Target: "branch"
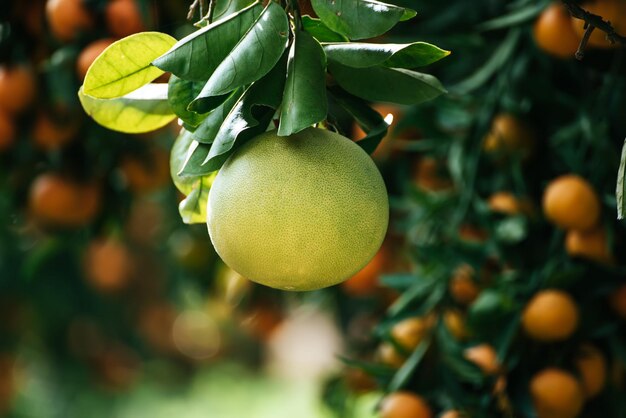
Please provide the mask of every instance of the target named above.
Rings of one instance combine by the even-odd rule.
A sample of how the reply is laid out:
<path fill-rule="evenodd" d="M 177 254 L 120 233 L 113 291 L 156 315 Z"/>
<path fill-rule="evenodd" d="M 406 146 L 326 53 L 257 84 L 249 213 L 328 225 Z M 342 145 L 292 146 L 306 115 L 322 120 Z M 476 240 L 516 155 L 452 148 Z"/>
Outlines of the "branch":
<path fill-rule="evenodd" d="M 609 21 L 605 21 L 601 16 L 593 14 L 584 9 L 573 0 L 562 0 L 563 3 L 568 10 L 572 17 L 585 21 L 585 32 L 578 49 L 576 53 L 576 58 L 580 60 L 584 54 L 584 50 L 587 44 L 589 37 L 594 29 L 600 30 L 606 33 L 606 37 L 611 44 L 618 42 L 626 46 L 626 37 L 617 33 Z"/>

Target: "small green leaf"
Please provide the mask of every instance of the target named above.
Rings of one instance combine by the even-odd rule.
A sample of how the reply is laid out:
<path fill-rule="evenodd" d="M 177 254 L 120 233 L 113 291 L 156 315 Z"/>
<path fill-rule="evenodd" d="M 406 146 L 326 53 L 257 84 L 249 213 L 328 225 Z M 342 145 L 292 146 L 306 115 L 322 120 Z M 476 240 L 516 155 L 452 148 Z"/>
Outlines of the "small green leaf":
<path fill-rule="evenodd" d="M 416 348 L 411 354 L 394 376 L 388 386 L 388 391 L 396 391 L 404 387 L 407 383 L 424 357 L 430 344 L 430 338 L 425 338 Z"/>
<path fill-rule="evenodd" d="M 287 46 L 289 38 L 289 23 L 284 9 L 274 2 L 270 2 L 251 28 L 215 70 L 211 76 L 196 100 L 218 96 L 226 94 L 237 88 L 251 83 L 259 79 L 269 72 L 277 63 Z"/>
<path fill-rule="evenodd" d="M 303 29 L 309 33 L 320 42 L 345 42 L 349 41 L 349 39 L 340 34 L 333 31 L 324 24 L 320 19 L 316 19 L 306 15 L 302 17 L 302 21 Z"/>
<path fill-rule="evenodd" d="M 141 133 L 155 130 L 174 120 L 176 116 L 170 107 L 167 98 L 167 84 L 148 84 L 133 92 L 119 98 L 109 99 L 103 99 L 95 98 L 85 94 L 82 87 L 79 91 L 79 99 L 86 113 L 103 126 L 112 130 L 128 133 Z"/>
<path fill-rule="evenodd" d="M 220 64 L 225 59 L 262 13 L 264 6 L 257 2 L 235 14 L 214 22 L 180 40 L 163 55 L 155 59 L 153 64 L 163 70 L 168 71 L 185 80 L 198 81 L 206 81 Z"/>
<path fill-rule="evenodd" d="M 617 216 L 618 220 L 622 220 L 626 211 L 625 193 L 626 181 L 625 183 L 626 169 L 626 138 L 622 148 L 620 162 L 618 171 L 616 191 L 617 207 Z"/>
<path fill-rule="evenodd" d="M 201 181 L 199 177 L 184 176 L 180 174 L 186 162 L 188 151 L 193 141 L 191 132 L 183 129 L 173 144 L 170 156 L 170 173 L 174 184 L 179 191 L 187 197 L 197 185 Z"/>
<path fill-rule="evenodd" d="M 200 83 L 181 79 L 172 74 L 170 77 L 168 88 L 168 100 L 173 110 L 180 119 L 187 125 L 193 127 L 197 127 L 207 116 L 207 114 L 201 114 L 188 110 L 189 105 L 201 90 L 204 84 Z"/>
<path fill-rule="evenodd" d="M 327 115 L 327 101 L 325 84 L 326 68 L 326 57 L 321 46 L 308 32 L 300 31 L 295 34 L 295 39 L 290 49 L 288 63 L 286 84 L 281 106 L 280 123 L 278 130 L 278 136 L 289 136 L 325 119 Z"/>
<path fill-rule="evenodd" d="M 242 89 L 237 89 L 219 106 L 208 114 L 206 118 L 193 133 L 193 139 L 204 144 L 211 144 L 215 139 L 224 121 L 233 108 L 241 98 L 243 91 Z"/>
<path fill-rule="evenodd" d="M 416 42 L 409 44 L 383 44 L 361 43 L 333 43 L 324 45 L 324 50 L 328 58 L 346 66 L 358 68 L 363 68 L 381 65 L 388 67 L 403 68 L 409 69 L 429 65 L 449 55 L 450 53 L 426 42 Z"/>
<path fill-rule="evenodd" d="M 435 98 L 444 93 L 445 89 L 437 79 L 430 75 L 404 69 L 382 67 L 358 68 L 348 67 L 333 61 L 329 61 L 329 67 L 332 74 L 340 86 L 353 95 L 372 101 L 378 101 L 412 105 L 418 104 Z"/>
<path fill-rule="evenodd" d="M 179 203 L 179 212 L 184 223 L 189 224 L 202 224 L 206 223 L 208 197 L 210 189 L 215 177 L 215 174 L 201 178 L 201 180 L 186 198 Z"/>
<path fill-rule="evenodd" d="M 178 173 L 180 177 L 202 177 L 210 174 L 213 170 L 203 166 L 204 163 L 207 159 L 210 149 L 210 145 L 199 143 L 198 141 L 192 140 L 190 144 L 181 169 Z"/>
<path fill-rule="evenodd" d="M 311 3 L 316 13 L 325 24 L 332 30 L 354 40 L 372 38 L 383 34 L 396 25 L 399 21 L 409 19 L 417 14 L 412 10 L 374 0 L 312 0 Z"/>
<path fill-rule="evenodd" d="M 94 61 L 87 72 L 82 89 L 84 94 L 101 99 L 107 99 L 120 97 L 135 90 L 162 75 L 163 71 L 151 65 L 152 61 L 161 55 L 177 42 L 169 35 L 157 32 L 142 32 L 127 37 L 115 42 L 105 49 Z"/>

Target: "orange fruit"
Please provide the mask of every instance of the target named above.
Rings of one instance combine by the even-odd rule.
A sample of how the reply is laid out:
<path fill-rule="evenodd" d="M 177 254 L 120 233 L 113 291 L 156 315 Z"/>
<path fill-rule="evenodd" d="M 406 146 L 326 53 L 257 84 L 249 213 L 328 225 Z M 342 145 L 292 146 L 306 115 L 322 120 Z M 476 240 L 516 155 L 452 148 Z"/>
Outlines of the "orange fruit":
<path fill-rule="evenodd" d="M 110 45 L 116 40 L 114 39 L 106 38 L 94 41 L 87 45 L 80 53 L 77 59 L 76 64 L 76 70 L 79 80 L 83 81 L 88 70 L 91 65 L 100 54 Z"/>
<path fill-rule="evenodd" d="M 462 305 L 469 305 L 478 297 L 480 290 L 473 278 L 475 274 L 474 269 L 470 266 L 466 264 L 463 264 L 455 270 L 449 283 L 448 290 L 453 300 Z"/>
<path fill-rule="evenodd" d="M 396 369 L 400 368 L 403 365 L 407 358 L 407 356 L 401 353 L 390 343 L 385 342 L 380 345 L 377 350 L 376 355 L 377 358 L 381 363 Z"/>
<path fill-rule="evenodd" d="M 442 413 L 439 418 L 460 418 L 462 417 L 458 411 L 454 410 L 449 410 Z"/>
<path fill-rule="evenodd" d="M 418 187 L 426 191 L 437 192 L 451 189 L 453 185 L 450 179 L 446 177 L 446 174 L 444 168 L 441 163 L 434 158 L 425 156 L 419 159 L 415 165 L 413 177 L 413 183 Z"/>
<path fill-rule="evenodd" d="M 367 265 L 353 276 L 341 284 L 341 286 L 348 295 L 355 296 L 368 296 L 377 294 L 380 289 L 379 280 L 380 276 L 384 271 L 390 257 L 389 250 L 385 244 L 383 244 L 377 253 Z"/>
<path fill-rule="evenodd" d="M 464 352 L 464 357 L 469 361 L 475 364 L 487 375 L 494 375 L 498 373 L 501 367 L 497 357 L 497 354 L 494 348 L 488 344 L 481 344 L 465 349 Z"/>
<path fill-rule="evenodd" d="M 549 6 L 540 14 L 533 27 L 533 36 L 538 47 L 548 54 L 561 58 L 569 58 L 574 57 L 580 43 L 581 37 L 574 29 L 570 15 L 563 5 L 555 2 Z"/>
<path fill-rule="evenodd" d="M 412 393 L 403 391 L 398 391 L 390 394 L 385 397 L 380 404 L 380 418 L 432 418 L 433 414 L 431 409 L 426 401 L 421 397 Z"/>
<path fill-rule="evenodd" d="M 36 220 L 44 225 L 67 227 L 77 227 L 86 225 L 96 217 L 101 205 L 101 190 L 95 183 L 82 184 L 53 173 L 45 173 L 38 176 L 31 185 L 29 196 L 29 205 L 31 213 Z"/>
<path fill-rule="evenodd" d="M 487 240 L 489 236 L 487 232 L 483 229 L 469 224 L 464 224 L 459 227 L 458 232 L 458 238 L 464 241 L 469 243 L 476 244 L 482 243 Z"/>
<path fill-rule="evenodd" d="M 621 318 L 626 319 L 626 283 L 617 288 L 610 296 L 609 300 L 612 308 Z"/>
<path fill-rule="evenodd" d="M 515 215 L 532 213 L 532 204 L 526 199 L 519 198 L 509 192 L 504 191 L 502 192 L 496 192 L 490 196 L 487 202 L 490 210 L 493 212 L 511 216 Z"/>
<path fill-rule="evenodd" d="M 604 389 L 607 378 L 607 364 L 604 356 L 599 349 L 589 344 L 585 344 L 580 347 L 575 360 L 576 367 L 579 373 L 583 389 L 588 399 L 597 395 Z"/>
<path fill-rule="evenodd" d="M 176 352 L 177 350 L 174 343 L 172 332 L 174 323 L 177 317 L 177 311 L 165 302 L 155 302 L 150 305 L 142 309 L 139 314 L 137 327 L 144 340 L 157 352 L 166 354 Z"/>
<path fill-rule="evenodd" d="M 97 290 L 103 293 L 107 293 L 119 291 L 126 286 L 133 273 L 134 265 L 132 255 L 126 245 L 118 239 L 112 238 L 100 238 L 92 241 L 87 248 L 84 262 L 85 276 L 91 285 Z"/>
<path fill-rule="evenodd" d="M 404 115 L 404 110 L 400 107 L 396 105 L 383 103 L 375 103 L 371 107 L 382 116 L 389 124 L 387 135 L 383 138 L 376 149 L 372 154 L 372 158 L 377 159 L 382 159 L 387 158 L 390 154 L 397 136 L 396 128 L 399 121 Z M 363 139 L 367 135 L 358 124 L 355 122 L 353 126 L 352 139 L 356 141 Z"/>
<path fill-rule="evenodd" d="M 0 110 L 0 152 L 4 151 L 8 149 L 14 144 L 15 138 L 16 133 L 14 123 L 12 119 L 9 114 L 4 111 Z"/>
<path fill-rule="evenodd" d="M 583 388 L 575 377 L 569 372 L 555 368 L 547 368 L 534 375 L 530 382 L 530 392 L 534 407 L 538 418 L 573 418 L 577 417 L 583 407 L 584 395 Z"/>
<path fill-rule="evenodd" d="M 428 319 L 419 317 L 411 317 L 403 320 L 395 324 L 392 328 L 391 335 L 395 341 L 409 352 L 413 351 L 421 342 L 432 325 Z"/>
<path fill-rule="evenodd" d="M 376 382 L 373 377 L 368 374 L 363 369 L 349 369 L 344 372 L 345 381 L 350 390 L 355 393 L 365 393 L 373 391 L 377 388 Z"/>
<path fill-rule="evenodd" d="M 144 31 L 145 27 L 139 8 L 139 6 L 135 0 L 110 0 L 105 9 L 105 20 L 109 31 L 113 36 L 121 38 L 136 33 Z"/>
<path fill-rule="evenodd" d="M 528 302 L 523 312 L 522 319 L 522 325 L 527 334 L 532 338 L 536 340 L 549 342 L 554 341 L 564 340 L 571 336 L 576 329 L 578 324 L 579 316 L 577 305 L 571 296 L 565 292 L 558 290 L 551 289 L 541 291 L 534 295 L 532 299 Z"/>
<path fill-rule="evenodd" d="M 169 165 L 169 155 L 165 150 L 156 147 L 151 149 L 147 157 L 143 159 L 129 156 L 124 158 L 120 167 L 123 175 L 130 189 L 136 193 L 147 193 L 155 191 L 168 185 L 171 181 Z"/>
<path fill-rule="evenodd" d="M 93 18 L 84 4 L 83 0 L 48 0 L 46 4 L 46 15 L 49 27 L 53 35 L 59 40 L 65 42 L 74 41 L 79 34 L 93 28 L 94 24 Z"/>
<path fill-rule="evenodd" d="M 471 335 L 466 325 L 466 321 L 464 315 L 460 311 L 456 310 L 449 310 L 443 313 L 443 320 L 444 324 L 452 335 L 452 336 L 458 340 L 463 340 L 467 339 Z"/>
<path fill-rule="evenodd" d="M 579 176 L 571 174 L 565 174 L 551 181 L 546 188 L 543 195 L 543 210 L 546 217 L 553 223 L 559 227 L 566 229 L 588 230 L 597 224 L 600 216 L 600 201 L 594 189 L 589 182 Z"/>
<path fill-rule="evenodd" d="M 605 21 L 609 21 L 617 33 L 621 35 L 626 35 L 626 4 L 621 0 L 597 0 L 584 2 L 581 6 L 591 13 L 601 16 Z M 607 38 L 606 33 L 598 29 L 594 29 L 590 37 L 587 45 L 591 47 L 600 48 L 616 48 L 622 45 L 618 42 L 611 44 Z M 572 18 L 573 29 L 580 39 L 583 35 L 584 31 L 584 21 L 576 18 Z"/>
<path fill-rule="evenodd" d="M 24 66 L 19 66 L 9 67 L 4 65 L 0 65 L 0 107 L 9 113 L 16 113 L 22 111 L 31 104 L 35 96 L 35 79 L 31 70 Z"/>
<path fill-rule="evenodd" d="M 241 322 L 241 326 L 253 336 L 262 341 L 267 341 L 277 327 L 284 320 L 281 311 L 269 305 L 258 305 L 248 312 Z"/>
<path fill-rule="evenodd" d="M 588 231 L 570 230 L 566 233 L 565 244 L 566 253 L 573 257 L 579 257 L 595 261 L 601 263 L 610 263 L 613 258 L 609 248 L 604 228 L 596 228 Z"/>
<path fill-rule="evenodd" d="M 130 348 L 120 343 L 116 343 L 109 346 L 104 350 L 96 354 L 93 360 L 93 365 L 100 381 L 106 389 L 114 391 L 124 391 L 129 389 L 136 381 L 139 376 L 141 364 L 140 360 L 136 352 Z"/>
<path fill-rule="evenodd" d="M 60 122 L 54 119 L 47 113 L 41 112 L 37 117 L 32 134 L 32 138 L 36 146 L 40 149 L 47 151 L 51 151 L 60 148 L 71 141 L 77 132 L 77 126 L 70 122 Z"/>
<path fill-rule="evenodd" d="M 508 113 L 500 113 L 493 118 L 490 130 L 487 134 L 483 142 L 483 148 L 487 153 L 504 154 L 511 154 L 515 153 L 524 158 L 528 157 L 533 150 L 535 141 L 534 134 L 530 128 L 521 120 L 515 115 Z"/>

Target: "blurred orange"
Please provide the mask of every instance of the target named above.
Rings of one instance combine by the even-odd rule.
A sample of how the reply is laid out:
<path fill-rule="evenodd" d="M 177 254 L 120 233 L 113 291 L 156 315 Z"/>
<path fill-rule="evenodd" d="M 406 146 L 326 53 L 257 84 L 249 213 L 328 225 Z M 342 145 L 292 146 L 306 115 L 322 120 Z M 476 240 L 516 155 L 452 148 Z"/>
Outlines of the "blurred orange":
<path fill-rule="evenodd" d="M 560 290 L 548 289 L 539 292 L 529 301 L 524 309 L 522 317 L 522 325 L 527 334 L 535 340 L 548 342 L 564 340 L 570 337 L 574 332 L 578 326 L 579 316 L 578 308 L 573 298 L 567 293 Z"/>
<path fill-rule="evenodd" d="M 626 319 L 626 284 L 619 286 L 609 297 L 610 304 L 612 308 L 622 319 Z"/>
<path fill-rule="evenodd" d="M 165 302 L 155 302 L 143 308 L 139 313 L 138 322 L 138 327 L 139 331 L 145 340 L 155 351 L 165 354 L 169 354 L 177 352 L 173 338 L 173 325 L 177 317 L 177 313 L 175 309 Z"/>
<path fill-rule="evenodd" d="M 394 392 L 386 396 L 382 401 L 380 405 L 380 418 L 432 418 L 433 414 L 426 400 L 419 396 L 409 392 L 399 391 L 401 392 Z"/>
<path fill-rule="evenodd" d="M 154 146 L 150 151 L 146 158 L 142 158 L 131 156 L 124 158 L 120 167 L 124 177 L 130 189 L 136 193 L 147 193 L 152 192 L 169 185 L 171 181 L 169 165 L 169 153 L 163 149 Z"/>
<path fill-rule="evenodd" d="M 448 289 L 451 296 L 456 302 L 462 305 L 469 305 L 478 297 L 480 290 L 473 278 L 475 276 L 475 272 L 473 268 L 465 263 L 456 268 L 449 283 Z"/>
<path fill-rule="evenodd" d="M 570 373 L 564 370 L 553 368 L 547 368 L 534 375 L 530 383 L 530 391 L 537 418 L 576 418 L 582 409 L 584 400 L 584 396 L 582 387 L 576 378 Z"/>
<path fill-rule="evenodd" d="M 0 108 L 10 113 L 16 113 L 22 111 L 31 104 L 35 96 L 35 79 L 31 70 L 24 66 L 19 66 L 9 67 L 5 65 L 0 65 Z"/>
<path fill-rule="evenodd" d="M 552 180 L 548 185 L 544 191 L 543 200 L 543 210 L 546 218 L 559 227 L 569 229 L 585 230 L 590 229 L 596 225 L 600 216 L 600 201 L 592 185 L 585 179 L 577 175 L 571 174 L 567 174 Z"/>
<path fill-rule="evenodd" d="M 277 327 L 283 320 L 283 316 L 280 310 L 269 305 L 265 304 L 259 304 L 244 314 L 241 325 L 244 330 L 254 337 L 262 341 L 267 341 Z"/>
<path fill-rule="evenodd" d="M 501 366 L 498 360 L 496 350 L 490 345 L 485 343 L 470 347 L 464 350 L 464 357 L 469 361 L 475 364 L 487 375 L 492 375 L 497 374 L 500 370 Z"/>
<path fill-rule="evenodd" d="M 144 31 L 145 28 L 139 8 L 139 6 L 135 0 L 110 0 L 105 9 L 105 20 L 109 31 L 113 36 L 121 38 L 136 33 Z"/>
<path fill-rule="evenodd" d="M 362 369 L 350 368 L 344 372 L 344 377 L 347 385 L 353 393 L 358 393 L 356 394 L 371 392 L 377 388 L 376 380 Z"/>
<path fill-rule="evenodd" d="M 609 21 L 617 33 L 621 35 L 626 35 L 626 3 L 622 0 L 596 0 L 594 1 L 586 1 L 581 4 L 582 7 L 591 13 L 601 16 L 605 21 Z M 591 34 L 587 45 L 591 47 L 600 48 L 617 48 L 621 46 L 619 42 L 611 44 L 607 38 L 606 33 L 596 28 Z M 581 39 L 584 32 L 584 21 L 576 18 L 572 18 L 573 29 Z"/>
<path fill-rule="evenodd" d="M 12 146 L 15 141 L 16 132 L 13 120 L 7 112 L 0 110 L 0 152 L 4 151 L 8 149 Z"/>
<path fill-rule="evenodd" d="M 37 117 L 32 135 L 32 137 L 36 147 L 46 151 L 51 151 L 60 148 L 71 141 L 76 135 L 78 128 L 73 122 L 65 122 L 63 123 L 56 120 L 49 114 L 45 112 L 40 112 Z"/>
<path fill-rule="evenodd" d="M 100 54 L 109 46 L 116 40 L 114 39 L 107 38 L 94 41 L 86 46 L 80 53 L 76 62 L 76 70 L 79 80 L 83 81 L 88 70 L 91 65 Z"/>
<path fill-rule="evenodd" d="M 59 40 L 65 42 L 69 42 L 75 40 L 80 33 L 93 28 L 94 24 L 94 19 L 87 9 L 83 0 L 48 0 L 46 4 L 46 15 L 49 27 L 53 35 Z"/>
<path fill-rule="evenodd" d="M 599 263 L 611 263 L 613 259 L 607 240 L 604 228 L 596 228 L 588 231 L 571 230 L 567 232 L 565 240 L 565 248 L 567 253 L 573 257 L 579 257 L 595 261 Z"/>
<path fill-rule="evenodd" d="M 132 255 L 128 247 L 121 240 L 111 237 L 106 238 L 98 238 L 91 241 L 86 251 L 84 262 L 85 276 L 91 286 L 103 293 L 109 293 L 118 291 L 126 287 L 134 271 L 134 264 Z"/>
<path fill-rule="evenodd" d="M 454 338 L 461 341 L 467 339 L 470 335 L 469 329 L 467 329 L 465 316 L 458 310 L 447 310 L 443 315 L 443 323 Z"/>
<path fill-rule="evenodd" d="M 599 349 L 589 344 L 585 344 L 580 347 L 576 355 L 575 363 L 578 370 L 585 395 L 589 398 L 596 396 L 604 389 L 607 378 L 607 365 L 605 357 Z"/>
<path fill-rule="evenodd" d="M 35 220 L 44 225 L 67 227 L 76 227 L 83 226 L 91 222 L 98 214 L 101 204 L 101 191 L 97 184 L 93 183 L 82 184 L 70 179 L 54 173 L 45 173 L 38 176 L 31 185 L 29 196 L 29 203 L 30 211 Z"/>
<path fill-rule="evenodd" d="M 497 192 L 491 195 L 488 200 L 488 205 L 491 211 L 507 215 L 531 214 L 533 210 L 531 202 L 527 199 L 519 198 L 509 192 L 503 191 L 501 192 Z"/>
<path fill-rule="evenodd" d="M 387 135 L 383 138 L 376 149 L 372 154 L 373 158 L 378 160 L 387 158 L 392 152 L 395 140 L 399 138 L 396 128 L 398 123 L 404 116 L 404 110 L 399 106 L 393 104 L 381 103 L 375 103 L 370 106 L 383 117 L 389 124 Z M 356 141 L 363 139 L 367 135 L 359 125 L 355 122 L 353 126 L 352 139 Z"/>
<path fill-rule="evenodd" d="M 101 384 L 107 389 L 113 391 L 125 391 L 131 388 L 138 378 L 140 373 L 141 363 L 138 355 L 135 351 L 121 343 L 115 343 L 108 346 L 94 357 L 93 361 L 93 365 Z"/>
<path fill-rule="evenodd" d="M 491 127 L 484 140 L 483 144 L 483 148 L 487 153 L 502 154 L 518 154 L 523 158 L 529 157 L 534 148 L 535 142 L 534 134 L 528 125 L 516 116 L 510 113 L 500 113 L 493 118 Z"/>
<path fill-rule="evenodd" d="M 454 186 L 451 181 L 447 176 L 444 165 L 439 161 L 433 157 L 427 156 L 422 156 L 416 163 L 414 167 L 413 182 L 416 186 L 424 190 L 434 192 L 448 190 Z"/>
<path fill-rule="evenodd" d="M 549 6 L 540 14 L 533 27 L 533 36 L 539 48 L 551 55 L 561 58 L 570 58 L 574 57 L 579 45 L 582 36 L 575 31 L 570 14 L 560 2 L 555 2 Z"/>
<path fill-rule="evenodd" d="M 341 284 L 342 289 L 349 295 L 354 296 L 370 296 L 375 294 L 380 290 L 379 279 L 389 262 L 390 255 L 389 250 L 384 243 L 379 250 L 366 266 L 350 278 Z"/>

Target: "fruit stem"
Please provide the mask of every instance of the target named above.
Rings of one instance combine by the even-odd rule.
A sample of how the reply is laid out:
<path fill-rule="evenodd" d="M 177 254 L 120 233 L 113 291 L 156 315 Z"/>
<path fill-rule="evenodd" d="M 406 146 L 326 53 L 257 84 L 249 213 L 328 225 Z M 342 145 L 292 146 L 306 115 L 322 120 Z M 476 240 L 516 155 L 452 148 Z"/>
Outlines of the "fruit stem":
<path fill-rule="evenodd" d="M 584 56 L 584 51 L 588 42 L 589 39 L 592 33 L 595 28 L 594 26 L 586 22 L 585 27 L 585 31 L 575 54 L 575 58 L 578 60 L 582 60 Z"/>

